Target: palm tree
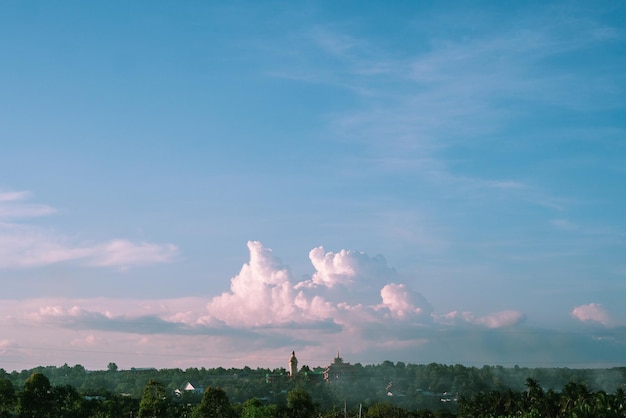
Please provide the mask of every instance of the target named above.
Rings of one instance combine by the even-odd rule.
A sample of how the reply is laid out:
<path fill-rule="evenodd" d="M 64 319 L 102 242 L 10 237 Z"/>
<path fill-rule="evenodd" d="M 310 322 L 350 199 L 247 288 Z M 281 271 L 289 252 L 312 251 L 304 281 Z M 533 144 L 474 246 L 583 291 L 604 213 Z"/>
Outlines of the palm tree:
<path fill-rule="evenodd" d="M 524 404 L 524 411 L 531 413 L 539 413 L 543 409 L 542 405 L 544 394 L 544 392 L 537 380 L 529 377 L 526 381 L 527 390 L 525 395 Z"/>
<path fill-rule="evenodd" d="M 613 398 L 613 409 L 621 413 L 625 411 L 625 404 L 626 396 L 625 392 L 623 388 L 618 388 Z"/>
<path fill-rule="evenodd" d="M 571 415 L 577 407 L 581 407 L 589 402 L 590 394 L 588 389 L 584 384 L 580 384 L 573 382 L 569 382 L 565 386 L 561 395 L 561 406 L 560 410 L 561 416 L 571 416 Z M 583 414 L 583 408 L 579 408 L 578 415 Z"/>
<path fill-rule="evenodd" d="M 515 392 L 510 389 L 508 389 L 504 394 L 502 401 L 503 411 L 503 415 L 516 415 L 521 408 L 521 399 L 518 393 Z"/>

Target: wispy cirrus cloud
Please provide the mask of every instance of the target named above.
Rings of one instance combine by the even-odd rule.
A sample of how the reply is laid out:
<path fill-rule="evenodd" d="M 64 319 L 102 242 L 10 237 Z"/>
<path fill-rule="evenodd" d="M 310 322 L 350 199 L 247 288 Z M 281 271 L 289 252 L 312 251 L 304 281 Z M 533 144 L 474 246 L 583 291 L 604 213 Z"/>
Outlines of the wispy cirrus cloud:
<path fill-rule="evenodd" d="M 279 61 L 280 68 L 271 72 L 272 76 L 285 77 L 347 90 L 355 94 L 356 105 L 328 116 L 333 137 L 365 146 L 362 154 L 347 156 L 342 168 L 356 174 L 356 167 L 368 166 L 370 170 L 359 170 L 357 175 L 403 173 L 456 197 L 490 202 L 495 197 L 515 198 L 526 203 L 561 210 L 568 206 L 568 201 L 521 168 L 516 174 L 481 173 L 482 153 L 469 157 L 461 150 L 494 147 L 507 150 L 541 148 L 545 140 L 526 140 L 534 135 L 534 120 L 545 131 L 537 110 L 579 113 L 619 107 L 623 75 L 613 67 L 585 69 L 545 64 L 584 55 L 594 48 L 601 48 L 624 37 L 623 29 L 608 27 L 587 16 L 571 17 L 575 11 L 548 6 L 535 9 L 533 14 L 501 23 L 500 17 L 476 9 L 474 19 L 493 22 L 492 29 L 476 33 L 466 14 L 437 15 L 437 27 L 451 27 L 452 31 L 419 31 L 416 27 L 433 27 L 429 15 L 408 17 L 403 23 L 413 34 L 417 46 L 409 49 L 400 47 L 385 39 L 363 35 L 363 22 L 350 21 L 348 25 L 330 22 L 290 35 L 296 38 L 300 53 L 287 46 L 290 53 Z M 552 125 L 550 138 L 559 137 L 570 126 Z M 524 125 L 524 140 L 507 133 Z M 578 141 L 578 135 L 567 135 L 567 141 Z M 506 157 L 518 162 L 520 156 L 511 154 Z"/>
<path fill-rule="evenodd" d="M 117 239 L 104 244 L 97 245 L 91 249 L 90 254 L 86 261 L 88 265 L 114 267 L 126 267 L 140 265 L 154 264 L 173 261 L 178 254 L 178 246 L 171 244 L 157 244 L 145 242 L 133 242 L 122 239 Z"/>
<path fill-rule="evenodd" d="M 92 243 L 80 242 L 53 229 L 26 223 L 22 220 L 29 218 L 46 216 L 57 212 L 52 206 L 24 202 L 33 195 L 25 190 L 17 192 L 0 192 L 0 268 L 27 268 L 44 266 L 57 263 L 74 261 L 81 265 L 90 266 L 129 268 L 133 266 L 170 262 L 175 260 L 179 252 L 177 246 L 170 244 L 157 244 L 146 242 L 135 242 L 125 239 L 116 239 L 103 243 Z"/>
<path fill-rule="evenodd" d="M 50 206 L 42 204 L 36 204 L 25 202 L 24 201 L 31 197 L 32 193 L 28 191 L 0 191 L 0 222 L 4 220 L 23 218 L 30 218 L 44 216 L 57 212 L 54 208 Z"/>
<path fill-rule="evenodd" d="M 0 191 L 0 202 L 8 202 L 20 200 L 25 199 L 25 198 L 30 196 L 31 194 L 30 192 L 26 191 Z"/>

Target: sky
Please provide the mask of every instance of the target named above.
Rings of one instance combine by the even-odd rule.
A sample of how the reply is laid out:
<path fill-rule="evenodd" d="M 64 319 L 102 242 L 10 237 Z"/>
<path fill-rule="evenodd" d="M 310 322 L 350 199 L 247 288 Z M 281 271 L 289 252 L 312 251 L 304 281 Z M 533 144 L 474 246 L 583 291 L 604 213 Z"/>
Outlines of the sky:
<path fill-rule="evenodd" d="M 42 365 L 80 364 L 89 369 L 105 369 L 110 361 L 121 367 L 286 367 L 293 350 L 301 365 L 326 366 L 339 351 L 346 362 L 366 364 L 393 362 L 544 367 L 625 367 L 626 333 L 626 1 L 465 2 L 275 1 L 256 2 L 82 1 L 47 2 L 7 0 L 0 8 L 0 369 L 20 370 Z"/>

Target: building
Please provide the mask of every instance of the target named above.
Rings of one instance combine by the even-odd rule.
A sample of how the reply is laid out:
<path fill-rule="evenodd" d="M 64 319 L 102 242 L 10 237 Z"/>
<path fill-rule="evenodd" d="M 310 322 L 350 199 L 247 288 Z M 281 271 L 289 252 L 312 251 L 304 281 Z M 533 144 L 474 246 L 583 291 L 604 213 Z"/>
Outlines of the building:
<path fill-rule="evenodd" d="M 340 356 L 338 351 L 337 354 L 333 361 L 324 371 L 324 380 L 328 382 L 332 382 L 340 380 L 344 380 L 348 379 L 352 376 L 353 372 L 353 366 L 349 363 L 344 362 Z"/>
<path fill-rule="evenodd" d="M 183 393 L 192 393 L 197 395 L 201 395 L 205 392 L 203 387 L 196 387 L 190 382 L 186 382 L 182 389 L 177 389 L 173 392 L 179 397 L 183 395 Z"/>

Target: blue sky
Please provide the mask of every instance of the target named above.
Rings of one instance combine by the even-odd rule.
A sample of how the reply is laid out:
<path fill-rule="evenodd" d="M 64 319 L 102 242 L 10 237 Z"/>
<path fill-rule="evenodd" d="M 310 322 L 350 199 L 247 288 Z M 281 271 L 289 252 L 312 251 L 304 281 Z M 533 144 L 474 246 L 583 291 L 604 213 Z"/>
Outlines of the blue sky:
<path fill-rule="evenodd" d="M 262 2 L 186 2 L 6 2 L 0 6 L 0 301 L 0 367 L 11 370 L 43 364 L 81 363 L 89 368 L 104 368 L 111 360 L 123 367 L 284 366 L 295 349 L 301 364 L 325 365 L 339 349 L 347 362 L 376 363 L 384 360 L 443 363 L 596 366 L 622 364 L 626 341 L 626 136 L 626 39 L 624 2 L 526 2 L 514 5 L 489 2 Z"/>

